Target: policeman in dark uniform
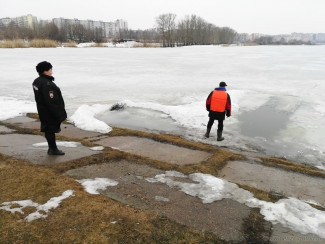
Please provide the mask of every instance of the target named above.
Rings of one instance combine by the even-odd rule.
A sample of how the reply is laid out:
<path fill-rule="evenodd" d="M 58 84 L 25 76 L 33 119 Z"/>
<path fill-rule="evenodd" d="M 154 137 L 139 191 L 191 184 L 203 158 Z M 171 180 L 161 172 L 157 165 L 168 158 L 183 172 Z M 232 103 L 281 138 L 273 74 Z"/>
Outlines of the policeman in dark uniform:
<path fill-rule="evenodd" d="M 65 108 L 65 104 L 60 90 L 53 81 L 54 81 L 54 77 L 52 75 L 52 65 L 48 62 L 44 61 L 39 63 L 36 67 L 39 77 L 34 80 L 33 85 L 34 94 L 40 121 L 41 121 L 41 132 L 45 132 L 45 137 L 48 143 L 49 148 L 47 153 L 50 155 L 64 155 L 65 153 L 57 148 L 55 134 L 61 132 L 60 126 L 63 121 L 67 118 L 67 114 Z"/>

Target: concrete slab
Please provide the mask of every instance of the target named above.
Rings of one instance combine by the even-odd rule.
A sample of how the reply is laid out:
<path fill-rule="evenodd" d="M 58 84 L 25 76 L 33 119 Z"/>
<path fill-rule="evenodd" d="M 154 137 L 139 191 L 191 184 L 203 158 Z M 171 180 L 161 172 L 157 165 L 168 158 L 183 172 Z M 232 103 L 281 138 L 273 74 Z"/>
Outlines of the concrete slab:
<path fill-rule="evenodd" d="M 101 133 L 82 130 L 78 128 L 71 124 L 67 124 L 63 123 L 61 125 L 61 132 L 58 134 L 65 136 L 73 138 L 77 138 L 81 139 L 95 137 L 102 135 Z M 40 130 L 40 122 L 34 119 L 22 116 L 20 116 L 5 121 L 3 122 L 14 124 L 22 128 L 35 129 Z"/>
<path fill-rule="evenodd" d="M 100 191 L 103 195 L 129 205 L 152 212 L 161 216 L 164 216 L 181 224 L 200 230 L 211 231 L 227 242 L 241 243 L 245 243 L 245 238 L 241 228 L 244 220 L 250 213 L 250 209 L 246 206 L 232 200 L 226 199 L 204 205 L 200 199 L 188 195 L 175 188 L 171 188 L 165 184 L 148 182 L 145 178 L 151 178 L 158 174 L 165 172 L 146 165 L 141 165 L 125 161 L 120 161 L 112 163 L 88 166 L 72 170 L 65 172 L 69 176 L 78 179 L 108 178 L 117 181 L 118 185 L 110 187 L 103 191 Z M 177 181 L 185 181 L 191 183 L 195 183 L 188 179 L 177 178 Z"/>
<path fill-rule="evenodd" d="M 61 133 L 60 131 L 59 135 L 67 136 L 67 137 L 83 139 L 91 138 L 96 137 L 102 135 L 101 133 L 89 131 L 82 130 L 78 128 L 71 124 L 61 124 Z"/>
<path fill-rule="evenodd" d="M 272 232 L 270 239 L 270 243 L 279 244 L 297 243 L 310 244 L 323 244 L 325 243 L 324 239 L 312 234 L 302 234 L 294 232 L 290 229 L 286 228 L 279 224 L 273 225 Z"/>
<path fill-rule="evenodd" d="M 13 132 L 15 131 L 4 126 L 1 126 L 0 124 L 0 132 L 7 133 Z"/>
<path fill-rule="evenodd" d="M 26 116 L 19 116 L 9 119 L 8 119 L 3 122 L 7 123 L 16 124 L 21 124 L 31 122 L 37 121 L 36 119 L 30 118 Z"/>
<path fill-rule="evenodd" d="M 98 151 L 93 151 L 86 147 L 80 144 L 76 147 L 58 147 L 61 149 L 67 154 L 63 156 L 51 156 L 47 155 L 47 147 L 36 147 L 32 145 L 36 143 L 46 142 L 45 138 L 41 136 L 35 135 L 9 134 L 6 135 L 0 135 L 0 152 L 6 155 L 15 157 L 16 158 L 23 159 L 35 164 L 45 165 L 49 165 L 68 161 L 88 156 L 99 153 Z"/>
<path fill-rule="evenodd" d="M 304 200 L 312 200 L 324 206 L 325 206 L 325 181 L 323 178 L 315 177 L 287 171 L 277 168 L 264 166 L 256 163 L 240 161 L 231 161 L 220 171 L 219 176 L 229 181 L 249 186 L 263 190 L 276 192 L 288 197 L 293 197 Z"/>
<path fill-rule="evenodd" d="M 200 163 L 202 161 L 207 159 L 213 155 L 203 151 L 189 149 L 165 143 L 161 143 L 150 139 L 128 136 L 118 136 L 116 137 L 110 137 L 104 138 L 95 142 L 103 146 L 116 148 L 120 150 L 139 155 L 162 161 L 174 164 L 183 165 Z"/>

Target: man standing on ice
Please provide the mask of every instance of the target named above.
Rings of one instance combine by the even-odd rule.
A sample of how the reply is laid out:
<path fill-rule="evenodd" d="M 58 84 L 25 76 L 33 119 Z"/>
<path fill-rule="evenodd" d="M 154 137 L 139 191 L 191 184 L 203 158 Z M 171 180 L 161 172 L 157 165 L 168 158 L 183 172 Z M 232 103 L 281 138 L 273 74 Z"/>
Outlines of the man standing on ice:
<path fill-rule="evenodd" d="M 225 116 L 230 117 L 231 115 L 231 100 L 229 95 L 226 91 L 226 88 L 224 88 L 228 85 L 224 82 L 220 82 L 219 87 L 210 93 L 206 101 L 206 108 L 208 112 L 209 110 L 209 121 L 207 126 L 207 130 L 205 134 L 205 138 L 209 138 L 211 129 L 213 124 L 214 124 L 214 120 L 218 120 L 217 141 L 221 141 L 225 139 L 222 136 L 223 126 L 223 122 L 225 118 Z"/>
<path fill-rule="evenodd" d="M 53 81 L 54 81 L 54 77 L 52 75 L 52 65 L 48 62 L 44 61 L 39 63 L 36 67 L 39 77 L 34 80 L 33 85 L 34 94 L 40 121 L 41 121 L 41 132 L 45 132 L 45 137 L 48 143 L 49 148 L 47 153 L 50 155 L 64 155 L 65 153 L 57 148 L 55 134 L 61 131 L 60 127 L 61 123 L 67 118 L 67 114 L 65 108 L 65 104 L 60 90 Z"/>

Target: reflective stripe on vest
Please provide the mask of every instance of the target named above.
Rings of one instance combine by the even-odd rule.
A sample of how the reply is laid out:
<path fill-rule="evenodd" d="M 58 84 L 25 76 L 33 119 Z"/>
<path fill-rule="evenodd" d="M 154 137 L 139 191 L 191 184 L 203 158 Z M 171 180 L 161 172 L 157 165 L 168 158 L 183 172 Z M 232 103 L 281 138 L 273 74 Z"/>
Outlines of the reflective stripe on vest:
<path fill-rule="evenodd" d="M 211 101 L 210 110 L 217 112 L 224 112 L 226 109 L 227 97 L 227 93 L 224 91 L 214 90 L 212 95 L 211 97 Z"/>

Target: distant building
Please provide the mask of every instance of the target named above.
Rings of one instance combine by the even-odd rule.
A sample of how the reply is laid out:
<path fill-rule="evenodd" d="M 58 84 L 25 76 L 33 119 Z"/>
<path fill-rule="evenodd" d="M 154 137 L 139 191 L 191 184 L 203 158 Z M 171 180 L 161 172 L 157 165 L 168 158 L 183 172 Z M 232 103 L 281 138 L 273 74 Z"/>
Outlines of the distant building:
<path fill-rule="evenodd" d="M 117 20 L 114 22 L 108 22 L 89 20 L 69 19 L 59 18 L 55 18 L 54 17 L 53 22 L 59 29 L 61 29 L 68 25 L 78 25 L 78 24 L 82 25 L 85 29 L 89 29 L 93 31 L 97 29 L 101 29 L 102 31 L 102 35 L 107 38 L 116 36 L 121 30 L 124 30 L 128 28 L 128 25 L 126 21 L 121 19 Z"/>
<path fill-rule="evenodd" d="M 128 30 L 128 22 L 122 19 L 119 19 L 113 22 L 108 22 L 89 20 L 70 19 L 60 18 L 55 18 L 51 20 L 53 21 L 47 20 L 42 20 L 38 21 L 36 17 L 30 14 L 22 16 L 13 18 L 6 17 L 0 19 L 0 27 L 7 27 L 11 23 L 18 27 L 23 27 L 27 28 L 34 29 L 37 24 L 42 25 L 47 24 L 52 22 L 60 29 L 68 25 L 74 25 L 79 24 L 83 26 L 84 28 L 89 29 L 93 31 L 97 29 L 101 29 L 103 37 L 108 38 L 117 36 L 121 30 Z"/>
<path fill-rule="evenodd" d="M 20 27 L 34 29 L 35 26 L 38 22 L 36 17 L 30 14 L 22 16 L 19 17 L 11 18 L 8 18 L 10 17 L 0 19 L 0 25 L 7 27 L 10 23 L 14 23 L 17 27 Z"/>
<path fill-rule="evenodd" d="M 315 43 L 325 43 L 325 33 L 318 33 L 313 35 L 313 39 Z"/>

